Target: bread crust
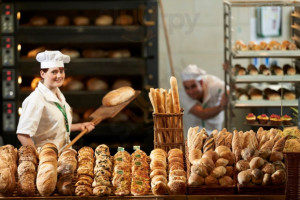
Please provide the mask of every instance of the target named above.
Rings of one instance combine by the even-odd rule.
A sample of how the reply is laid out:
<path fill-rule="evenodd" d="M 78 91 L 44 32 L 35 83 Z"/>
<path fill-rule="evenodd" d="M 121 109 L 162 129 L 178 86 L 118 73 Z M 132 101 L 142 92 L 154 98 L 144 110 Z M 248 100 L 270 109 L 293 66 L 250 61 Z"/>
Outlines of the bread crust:
<path fill-rule="evenodd" d="M 108 93 L 104 96 L 102 100 L 102 104 L 105 106 L 113 106 L 118 105 L 128 100 L 135 95 L 135 91 L 133 88 L 129 87 L 121 87 L 121 88 L 114 90 Z"/>

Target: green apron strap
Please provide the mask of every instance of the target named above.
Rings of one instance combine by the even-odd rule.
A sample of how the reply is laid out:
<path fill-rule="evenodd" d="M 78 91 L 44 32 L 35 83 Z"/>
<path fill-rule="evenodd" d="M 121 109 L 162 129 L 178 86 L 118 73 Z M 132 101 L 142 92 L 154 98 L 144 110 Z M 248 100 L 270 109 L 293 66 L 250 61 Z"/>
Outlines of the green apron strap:
<path fill-rule="evenodd" d="M 69 132 L 69 126 L 67 117 L 65 105 L 64 107 L 61 107 L 56 101 L 55 103 L 56 105 L 63 115 L 64 117 L 66 129 L 67 132 Z"/>

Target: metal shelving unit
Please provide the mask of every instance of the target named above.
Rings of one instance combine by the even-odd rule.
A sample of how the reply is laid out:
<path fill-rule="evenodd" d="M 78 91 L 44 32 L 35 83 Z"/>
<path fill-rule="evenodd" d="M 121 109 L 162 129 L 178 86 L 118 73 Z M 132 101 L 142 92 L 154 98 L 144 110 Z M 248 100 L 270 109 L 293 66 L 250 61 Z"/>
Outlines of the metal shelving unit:
<path fill-rule="evenodd" d="M 242 83 L 295 83 L 296 85 L 300 83 L 300 76 L 299 74 L 291 76 L 288 75 L 284 76 L 276 76 L 252 75 L 236 76 L 232 75 L 232 68 L 233 66 L 232 61 L 235 59 L 264 58 L 275 58 L 296 59 L 300 59 L 300 50 L 292 50 L 284 51 L 280 50 L 274 51 L 236 51 L 232 49 L 232 7 L 252 7 L 275 6 L 284 6 L 295 7 L 300 6 L 300 0 L 274 0 L 270 1 L 264 0 L 224 0 L 224 56 L 225 62 L 229 63 L 229 68 L 227 72 L 225 70 L 224 78 L 226 87 L 230 87 L 229 104 L 228 108 L 225 112 L 225 125 L 231 132 L 234 127 L 232 122 L 233 110 L 235 108 L 246 108 L 269 107 L 299 107 L 299 103 L 300 99 L 292 100 L 271 101 L 267 100 L 252 100 L 242 101 L 234 99 L 233 93 L 235 84 Z M 291 27 L 293 31 L 300 31 L 300 26 L 294 23 Z M 293 12 L 291 15 L 292 18 L 300 18 L 300 12 Z M 299 48 L 300 40 L 297 36 L 293 36 L 292 38 L 296 43 Z"/>

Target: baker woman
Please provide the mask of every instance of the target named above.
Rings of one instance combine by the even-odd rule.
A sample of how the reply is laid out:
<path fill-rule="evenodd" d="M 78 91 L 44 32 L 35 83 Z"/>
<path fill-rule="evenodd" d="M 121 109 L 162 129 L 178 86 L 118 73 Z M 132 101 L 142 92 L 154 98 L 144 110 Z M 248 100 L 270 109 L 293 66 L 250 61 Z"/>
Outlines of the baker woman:
<path fill-rule="evenodd" d="M 64 63 L 70 63 L 70 57 L 61 53 L 60 51 L 46 51 L 39 53 L 36 57 L 37 61 L 41 63 L 41 67 L 40 74 L 42 79 L 38 84 L 37 88 L 22 102 L 22 112 L 17 129 L 17 136 L 22 145 L 31 145 L 37 148 L 42 146 L 46 143 L 54 143 L 60 152 L 70 141 L 70 131 L 82 131 L 86 129 L 90 132 L 95 128 L 93 123 L 91 122 L 72 124 L 72 120 L 71 109 L 64 96 L 59 89 L 63 84 L 65 77 Z"/>

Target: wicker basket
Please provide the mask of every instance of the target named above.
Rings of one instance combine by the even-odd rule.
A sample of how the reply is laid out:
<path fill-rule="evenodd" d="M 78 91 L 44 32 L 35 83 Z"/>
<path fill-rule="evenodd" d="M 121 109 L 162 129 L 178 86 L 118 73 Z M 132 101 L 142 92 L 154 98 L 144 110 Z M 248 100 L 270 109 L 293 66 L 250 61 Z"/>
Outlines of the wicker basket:
<path fill-rule="evenodd" d="M 300 152 L 286 152 L 285 155 L 288 163 L 287 168 L 287 184 L 286 199 L 289 200 L 296 200 L 300 199 Z"/>
<path fill-rule="evenodd" d="M 154 125 L 154 147 L 157 148 L 163 148 L 167 153 L 170 149 L 177 148 L 181 149 L 184 153 L 184 141 L 183 120 L 183 110 L 181 113 L 175 114 L 176 113 L 169 114 L 153 113 Z"/>
<path fill-rule="evenodd" d="M 286 181 L 284 184 L 280 185 L 268 185 L 264 186 L 262 185 L 252 186 L 248 186 L 242 185 L 238 183 L 237 186 L 238 192 L 239 194 L 252 195 L 285 195 L 286 193 L 286 186 L 287 180 Z M 288 161 L 284 154 L 284 162 L 287 167 L 288 165 Z M 289 178 L 288 175 L 286 179 L 290 179 Z M 238 174 L 239 173 L 236 173 L 236 177 Z M 287 171 L 286 169 L 286 173 L 288 173 Z"/>
<path fill-rule="evenodd" d="M 232 195 L 236 193 L 236 177 L 234 173 L 233 182 L 234 180 L 234 185 L 228 186 L 227 187 L 221 186 L 209 186 L 205 185 L 195 186 L 188 186 L 187 189 L 187 193 L 190 195 Z M 185 154 L 186 159 L 187 175 L 187 180 L 190 176 L 191 170 L 191 164 L 188 158 L 189 158 L 189 154 L 187 144 L 185 141 L 186 156 Z"/>

